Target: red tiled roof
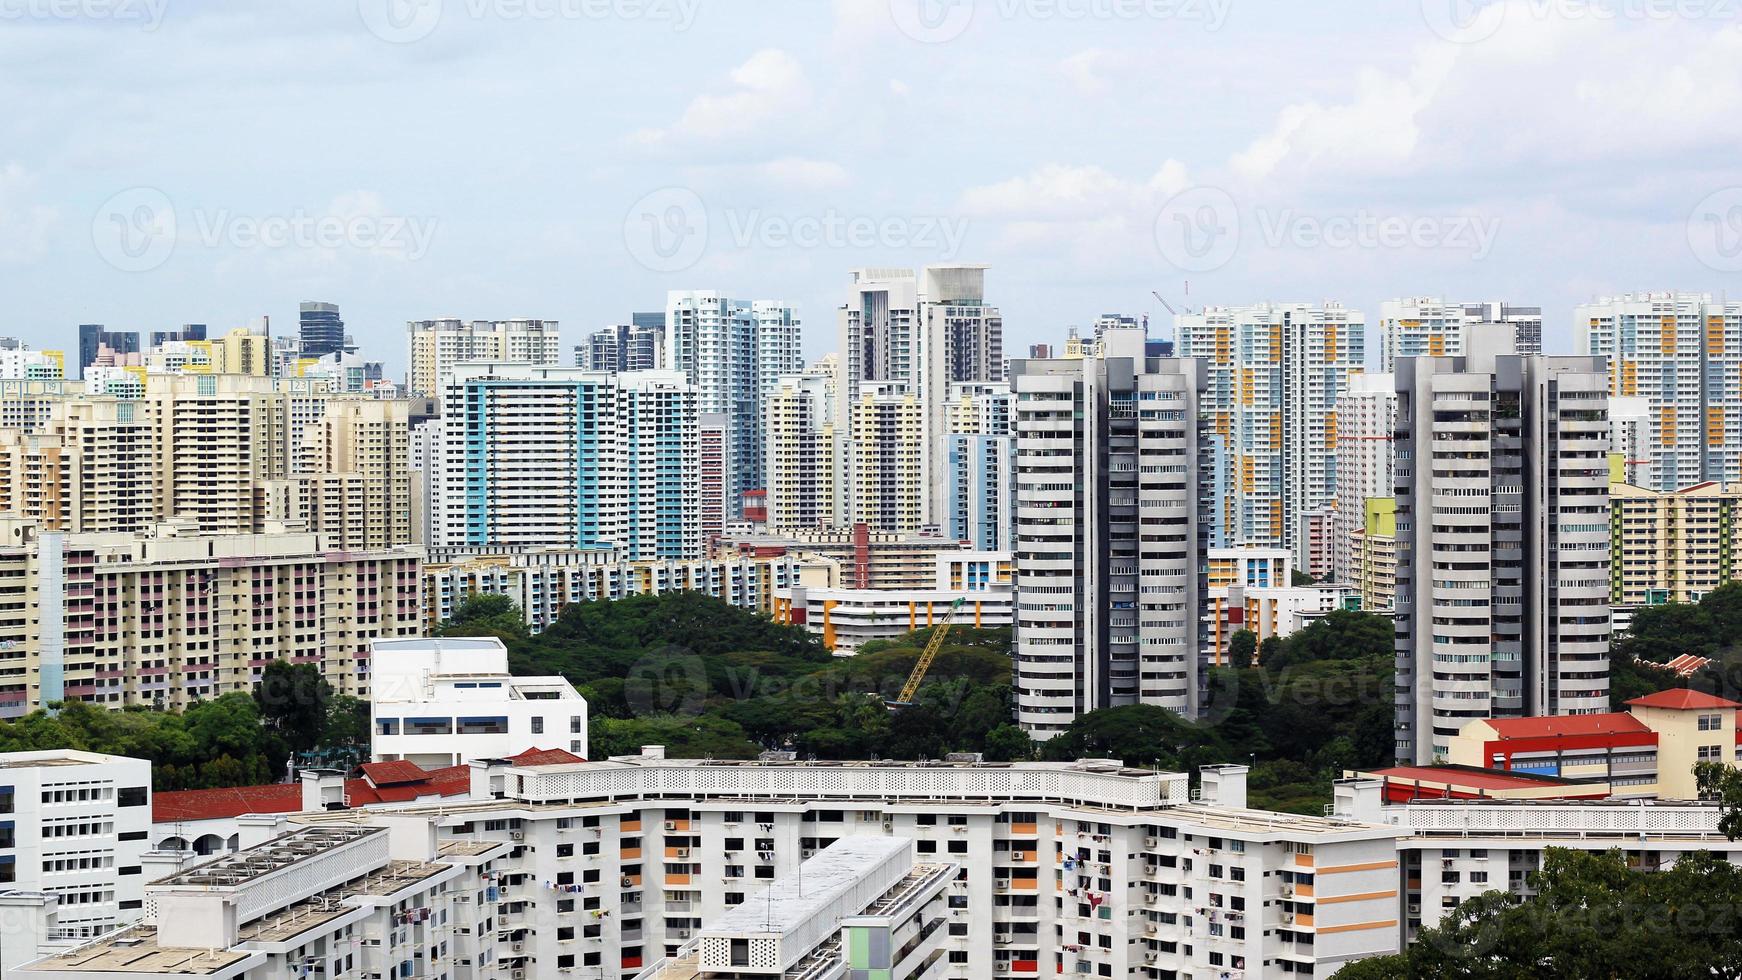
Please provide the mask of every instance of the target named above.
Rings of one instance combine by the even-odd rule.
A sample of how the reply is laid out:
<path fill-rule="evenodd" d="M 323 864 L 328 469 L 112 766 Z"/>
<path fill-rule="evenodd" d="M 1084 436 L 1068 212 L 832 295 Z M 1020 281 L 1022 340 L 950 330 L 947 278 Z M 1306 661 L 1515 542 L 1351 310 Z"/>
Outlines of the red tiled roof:
<path fill-rule="evenodd" d="M 505 760 L 521 767 L 567 764 L 585 762 L 585 759 L 565 750 L 557 749 L 538 749 L 534 748 Z"/>
<path fill-rule="evenodd" d="M 1711 659 L 1683 653 L 1662 666 L 1666 669 L 1672 671 L 1681 677 L 1688 677 L 1702 669 L 1711 663 Z"/>
<path fill-rule="evenodd" d="M 389 786 L 422 781 L 427 777 L 422 768 L 411 762 L 402 760 L 376 763 L 368 763 L 361 766 L 364 776 L 377 787 Z"/>
<path fill-rule="evenodd" d="M 1626 701 L 1629 706 L 1636 706 L 1677 710 L 1742 708 L 1742 703 L 1687 689 L 1672 689 Z"/>
<path fill-rule="evenodd" d="M 1651 729 L 1625 711 L 1612 713 L 1516 718 L 1492 718 L 1484 720 L 1499 740 L 1576 736 L 1627 734 L 1651 734 Z"/>
<path fill-rule="evenodd" d="M 1400 766 L 1370 771 L 1372 775 L 1384 778 L 1436 784 L 1486 789 L 1538 788 L 1547 785 L 1565 785 L 1563 780 L 1546 777 L 1491 771 L 1479 771 L 1461 767 Z"/>
<path fill-rule="evenodd" d="M 275 784 L 271 785 L 155 793 L 152 798 L 154 823 L 193 821 L 236 817 L 248 814 L 294 813 L 302 809 L 302 787 L 298 784 Z M 471 768 L 465 765 L 425 771 L 409 761 L 364 765 L 364 772 L 386 766 L 388 784 L 377 783 L 373 777 L 346 779 L 345 788 L 352 808 L 382 803 L 402 803 L 435 796 L 446 797 L 463 796 L 471 791 Z M 418 773 L 414 779 L 405 780 L 405 766 Z"/>

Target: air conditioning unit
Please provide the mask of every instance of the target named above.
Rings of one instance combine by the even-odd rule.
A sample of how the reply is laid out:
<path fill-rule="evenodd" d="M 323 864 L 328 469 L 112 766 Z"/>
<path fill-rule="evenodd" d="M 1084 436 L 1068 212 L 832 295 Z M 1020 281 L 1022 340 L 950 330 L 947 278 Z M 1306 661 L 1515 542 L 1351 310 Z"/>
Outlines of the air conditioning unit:
<path fill-rule="evenodd" d="M 1009 878 L 999 878 L 995 880 L 995 887 L 1000 890 L 1005 890 L 1009 889 L 1011 882 Z"/>
<path fill-rule="evenodd" d="M 512 831 L 509 838 L 513 841 L 520 841 L 524 840 L 524 833 L 520 831 Z"/>
<path fill-rule="evenodd" d="M 526 974 L 525 970 L 514 970 L 511 974 L 512 980 L 525 980 Z"/>
<path fill-rule="evenodd" d="M 1281 914 L 1281 920 L 1284 925 L 1292 925 L 1295 920 L 1295 913 L 1285 912 Z"/>
<path fill-rule="evenodd" d="M 1153 964 L 1157 962 L 1158 954 L 1154 952 L 1146 952 L 1144 955 L 1144 962 L 1147 964 Z"/>
<path fill-rule="evenodd" d="M 1144 896 L 1144 904 L 1149 905 L 1156 905 L 1159 897 L 1153 893 L 1146 893 Z"/>
<path fill-rule="evenodd" d="M 678 929 L 677 934 L 678 938 L 683 939 L 687 939 L 691 937 L 691 930 L 687 929 Z"/>
<path fill-rule="evenodd" d="M 673 831 L 677 830 L 677 825 L 675 821 L 665 821 L 663 826 L 666 831 Z"/>
<path fill-rule="evenodd" d="M 676 857 L 680 859 L 688 859 L 690 856 L 690 849 L 686 848 L 678 848 L 676 851 Z"/>
<path fill-rule="evenodd" d="M 511 950 L 515 953 L 520 953 L 524 952 L 524 943 L 514 943 Z"/>
<path fill-rule="evenodd" d="M 1013 934 L 997 934 L 995 937 L 995 942 L 1001 944 L 1010 944 L 1013 940 Z"/>
<path fill-rule="evenodd" d="M 1153 837 L 1146 837 L 1144 842 L 1145 846 L 1152 849 L 1159 846 L 1159 842 L 1157 838 Z"/>

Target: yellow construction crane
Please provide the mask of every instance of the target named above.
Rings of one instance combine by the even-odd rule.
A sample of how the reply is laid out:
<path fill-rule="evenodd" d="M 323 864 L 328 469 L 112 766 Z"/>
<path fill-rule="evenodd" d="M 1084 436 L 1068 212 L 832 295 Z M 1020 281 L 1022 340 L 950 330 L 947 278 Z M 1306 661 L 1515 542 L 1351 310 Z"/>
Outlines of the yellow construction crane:
<path fill-rule="evenodd" d="M 926 674 L 937 655 L 952 626 L 956 614 L 965 603 L 965 598 L 954 601 L 933 633 L 896 700 L 887 703 L 892 710 L 910 706 Z"/>

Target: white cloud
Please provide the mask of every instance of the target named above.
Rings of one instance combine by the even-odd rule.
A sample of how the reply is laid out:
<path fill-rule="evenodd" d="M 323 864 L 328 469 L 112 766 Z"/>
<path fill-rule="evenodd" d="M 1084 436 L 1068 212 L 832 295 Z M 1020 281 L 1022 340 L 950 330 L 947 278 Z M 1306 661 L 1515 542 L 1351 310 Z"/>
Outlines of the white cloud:
<path fill-rule="evenodd" d="M 970 188 L 962 195 L 962 209 L 971 215 L 1020 221 L 1076 221 L 1102 219 L 1110 215 L 1148 210 L 1190 184 L 1185 165 L 1170 159 L 1148 180 L 1135 181 L 1120 177 L 1096 165 L 1076 166 L 1049 163 L 1028 175 L 993 184 Z"/>
<path fill-rule="evenodd" d="M 832 161 L 827 161 L 790 157 L 771 161 L 758 165 L 756 169 L 758 174 L 767 181 L 782 188 L 804 190 L 834 189 L 850 184 L 850 176 L 845 167 Z"/>
<path fill-rule="evenodd" d="M 1346 101 L 1303 101 L 1280 109 L 1270 130 L 1230 157 L 1230 169 L 1247 180 L 1335 181 L 1349 177 L 1395 176 L 1430 182 L 1435 174 L 1504 174 L 1517 191 L 1538 190 L 1543 179 L 1566 180 L 1556 167 L 1602 171 L 1623 184 L 1666 170 L 1709 167 L 1712 157 L 1686 153 L 1734 148 L 1734 121 L 1742 110 L 1742 27 L 1683 20 L 1628 25 L 1597 17 L 1567 18 L 1545 13 L 1543 6 L 1522 0 L 1509 5 L 1503 28 L 1491 39 L 1470 44 L 1435 43 L 1418 48 L 1407 71 L 1361 70 Z M 1649 170 L 1620 164 L 1644 159 L 1653 162 Z M 1436 185 L 1418 185 L 1417 193 L 1432 194 Z"/>
<path fill-rule="evenodd" d="M 701 141 L 750 134 L 781 116 L 802 108 L 810 99 L 809 83 L 799 62 L 784 50 L 770 48 L 758 52 L 730 73 L 730 91 L 699 95 L 692 101 L 675 124 L 667 129 L 645 129 L 633 135 L 632 142 L 647 146 L 656 146 L 676 140 Z"/>
<path fill-rule="evenodd" d="M 1081 95 L 1091 97 L 1105 96 L 1113 91 L 1117 76 L 1131 63 L 1128 55 L 1099 48 L 1091 48 L 1065 58 L 1057 65 L 1057 72 Z"/>

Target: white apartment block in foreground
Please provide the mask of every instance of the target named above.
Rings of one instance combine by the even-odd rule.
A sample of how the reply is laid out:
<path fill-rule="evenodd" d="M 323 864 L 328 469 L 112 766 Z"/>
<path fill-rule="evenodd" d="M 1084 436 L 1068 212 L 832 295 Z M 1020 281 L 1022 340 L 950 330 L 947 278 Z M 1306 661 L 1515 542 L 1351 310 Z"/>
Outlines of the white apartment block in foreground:
<path fill-rule="evenodd" d="M 744 940 L 800 935 L 807 907 L 772 917 L 769 900 L 791 896 L 802 872 L 807 903 L 835 893 L 840 876 L 811 872 L 810 860 L 847 851 L 866 877 L 860 907 L 840 920 L 851 929 L 896 886 L 872 870 L 911 844 L 911 866 L 955 866 L 943 893 L 949 912 L 920 941 L 936 938 L 942 952 L 924 978 L 1248 976 L 1329 976 L 1350 959 L 1396 951 L 1399 934 L 1395 829 L 1343 820 L 1245 810 L 1243 767 L 1206 769 L 1201 802 L 1189 797 L 1186 777 L 1094 761 L 1066 764 L 710 762 L 668 760 L 651 751 L 613 761 L 537 766 L 474 762 L 472 800 L 381 810 L 308 814 L 275 822 L 301 831 L 150 886 L 157 919 L 123 935 L 16 971 L 18 980 L 104 980 L 161 975 L 178 968 L 206 977 L 281 977 L 315 962 L 331 980 L 383 980 L 389 974 L 462 978 L 600 976 L 626 980 L 666 959 L 718 955 L 725 934 Z M 745 936 L 757 910 L 764 930 Z"/>
<path fill-rule="evenodd" d="M 507 650 L 501 640 L 492 638 L 397 639 L 377 642 L 371 651 L 376 673 L 371 693 L 372 757 L 377 762 L 408 761 L 426 770 L 463 764 L 476 759 L 506 759 L 540 747 L 559 746 L 583 759 L 587 752 L 587 702 L 563 676 L 510 676 Z"/>
<path fill-rule="evenodd" d="M 55 928 L 41 939 L 56 942 L 104 934 L 143 915 L 145 873 L 142 865 L 151 826 L 151 766 L 144 760 L 67 750 L 0 754 L 0 895 L 10 891 L 53 895 L 58 912 Z M 0 909 L 5 942 L 23 934 L 11 909 Z M 15 951 L 7 950 L 5 964 L 16 962 Z"/>

